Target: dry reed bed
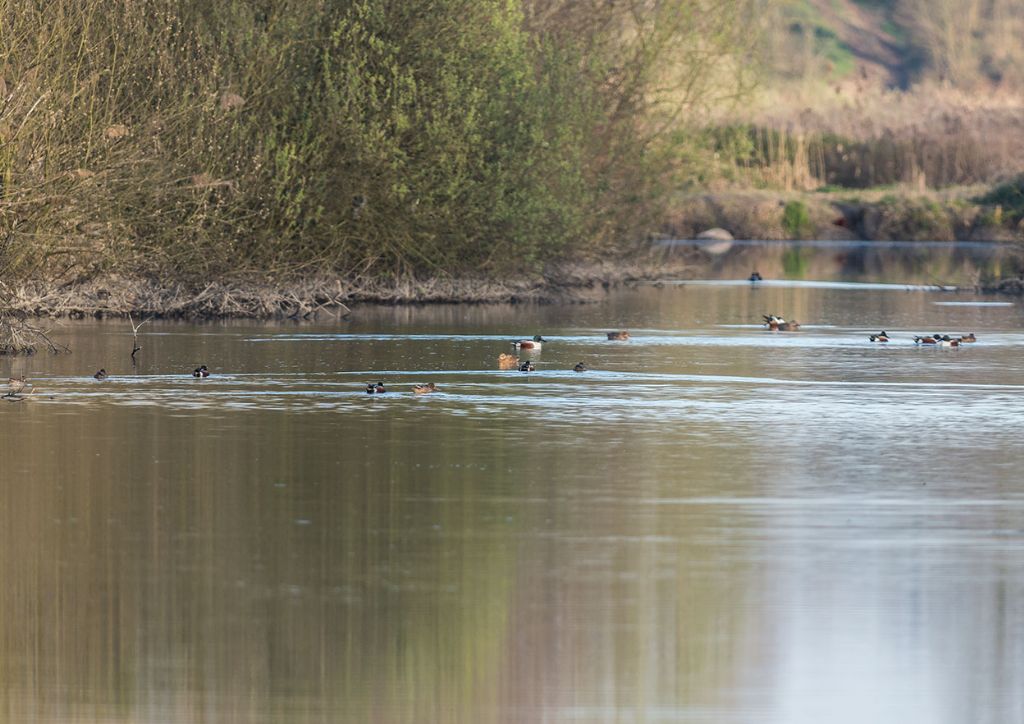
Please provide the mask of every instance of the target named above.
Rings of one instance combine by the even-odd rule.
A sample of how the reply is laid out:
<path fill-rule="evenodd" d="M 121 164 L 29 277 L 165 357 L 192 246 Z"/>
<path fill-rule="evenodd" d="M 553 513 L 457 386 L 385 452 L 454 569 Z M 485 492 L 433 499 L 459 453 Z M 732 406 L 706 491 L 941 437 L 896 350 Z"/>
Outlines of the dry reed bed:
<path fill-rule="evenodd" d="M 940 86 L 922 85 L 909 92 L 865 90 L 853 95 L 781 100 L 767 93 L 762 100 L 767 110 L 753 109 L 745 114 L 715 119 L 719 128 L 747 131 L 734 157 L 729 153 L 735 146 L 723 147 L 726 168 L 734 164 L 745 181 L 787 190 L 811 190 L 827 184 L 860 189 L 889 184 L 906 184 L 920 191 L 964 184 L 990 184 L 1009 178 L 1024 169 L 1024 97 L 1008 93 L 986 96 L 964 93 Z"/>

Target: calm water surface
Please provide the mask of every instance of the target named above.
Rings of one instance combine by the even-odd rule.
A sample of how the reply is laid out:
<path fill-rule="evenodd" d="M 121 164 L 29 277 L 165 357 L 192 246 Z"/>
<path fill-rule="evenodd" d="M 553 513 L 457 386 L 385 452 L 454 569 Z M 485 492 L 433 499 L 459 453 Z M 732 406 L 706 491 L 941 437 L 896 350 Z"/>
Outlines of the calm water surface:
<path fill-rule="evenodd" d="M 141 364 L 131 370 L 131 331 L 124 322 L 68 323 L 54 329 L 73 355 L 0 361 L 0 374 L 26 374 L 37 386 L 30 400 L 0 404 L 0 721 L 32 722 L 296 722 L 1024 722 L 1024 307 L 925 290 L 774 285 L 640 286 L 591 305 L 361 309 L 351 320 L 299 325 L 149 323 L 143 329 Z M 495 359 L 511 339 L 537 333 L 549 339 L 530 374 L 499 371 Z M 914 348 L 913 334 L 973 331 L 980 341 L 960 349 Z M 758 327 L 761 313 L 778 313 L 806 324 L 800 333 L 774 335 Z M 430 381 L 442 392 L 413 396 L 411 384 Z M 604 340 L 611 328 L 633 331 L 626 344 Z M 380 379 L 391 392 L 368 397 L 365 384 Z M 872 345 L 866 335 L 886 329 L 894 341 Z M 202 362 L 214 372 L 206 381 L 187 375 Z M 90 377 L 101 365 L 113 374 L 102 383 Z M 578 375 L 570 368 L 581 359 L 593 369 Z"/>

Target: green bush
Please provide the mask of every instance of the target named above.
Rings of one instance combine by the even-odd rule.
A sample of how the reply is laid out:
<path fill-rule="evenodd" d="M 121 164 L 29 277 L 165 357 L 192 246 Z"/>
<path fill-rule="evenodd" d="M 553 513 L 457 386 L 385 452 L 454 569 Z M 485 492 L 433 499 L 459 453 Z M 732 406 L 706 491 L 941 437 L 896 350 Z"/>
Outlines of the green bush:
<path fill-rule="evenodd" d="M 593 254 L 641 238 L 669 187 L 664 148 L 655 142 L 653 85 L 682 31 L 712 37 L 690 19 L 698 0 L 676 0 L 634 15 L 619 9 L 563 9 L 591 21 L 597 11 L 621 15 L 587 23 L 555 19 L 545 26 L 508 0 L 431 0 L 403 3 L 266 0 L 54 0 L 46 3 L 0 2 L 0 273 L 77 278 L 114 270 L 201 278 L 252 270 L 273 274 L 325 269 L 356 277 L 465 272 L 508 273 L 566 256 Z M 706 82 L 707 58 L 702 54 L 692 88 Z M 628 34 L 617 32 L 624 21 L 636 24 Z M 720 49 L 734 46 L 722 35 Z"/>
<path fill-rule="evenodd" d="M 812 230 L 808 207 L 803 201 L 795 200 L 787 203 L 784 208 L 783 212 L 782 225 L 786 233 L 791 237 L 797 239 L 803 239 L 808 237 Z"/>
<path fill-rule="evenodd" d="M 1000 207 L 1000 217 L 1008 218 L 1016 222 L 1024 217 L 1024 175 L 1019 175 L 1013 179 L 997 185 L 989 191 L 976 199 L 978 203 Z"/>

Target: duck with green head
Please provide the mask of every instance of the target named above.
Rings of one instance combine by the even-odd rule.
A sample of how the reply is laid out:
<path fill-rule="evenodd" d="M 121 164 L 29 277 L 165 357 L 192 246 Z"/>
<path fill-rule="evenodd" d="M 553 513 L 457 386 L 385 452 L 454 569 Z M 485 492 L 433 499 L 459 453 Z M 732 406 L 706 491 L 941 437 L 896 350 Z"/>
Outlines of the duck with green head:
<path fill-rule="evenodd" d="M 542 350 L 542 345 L 546 340 L 540 335 L 536 335 L 531 339 L 523 339 L 512 342 L 512 346 L 516 349 L 531 350 Z"/>

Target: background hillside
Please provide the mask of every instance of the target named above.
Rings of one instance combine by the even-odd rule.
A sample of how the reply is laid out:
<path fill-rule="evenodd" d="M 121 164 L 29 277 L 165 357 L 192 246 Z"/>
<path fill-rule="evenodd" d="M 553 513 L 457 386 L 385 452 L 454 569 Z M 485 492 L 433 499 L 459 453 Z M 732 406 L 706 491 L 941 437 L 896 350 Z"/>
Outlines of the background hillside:
<path fill-rule="evenodd" d="M 765 34 L 770 73 L 774 78 L 827 84 L 840 93 L 861 90 L 871 86 L 908 90 L 920 83 L 947 83 L 963 90 L 983 92 L 1020 91 L 1024 80 L 1024 50 L 1020 42 L 1024 28 L 1024 5 L 1013 0 L 782 0 L 771 5 Z"/>
<path fill-rule="evenodd" d="M 919 190 L 959 185 L 990 184 L 1011 178 L 1024 168 L 1024 74 L 1024 46 L 1017 42 L 1024 32 L 1024 5 L 1006 0 L 771 0 L 761 3 L 757 20 L 760 61 L 757 88 L 744 104 L 709 112 L 712 170 L 701 177 L 699 185 L 734 184 L 811 190 L 823 186 L 859 188 L 898 184 Z"/>

